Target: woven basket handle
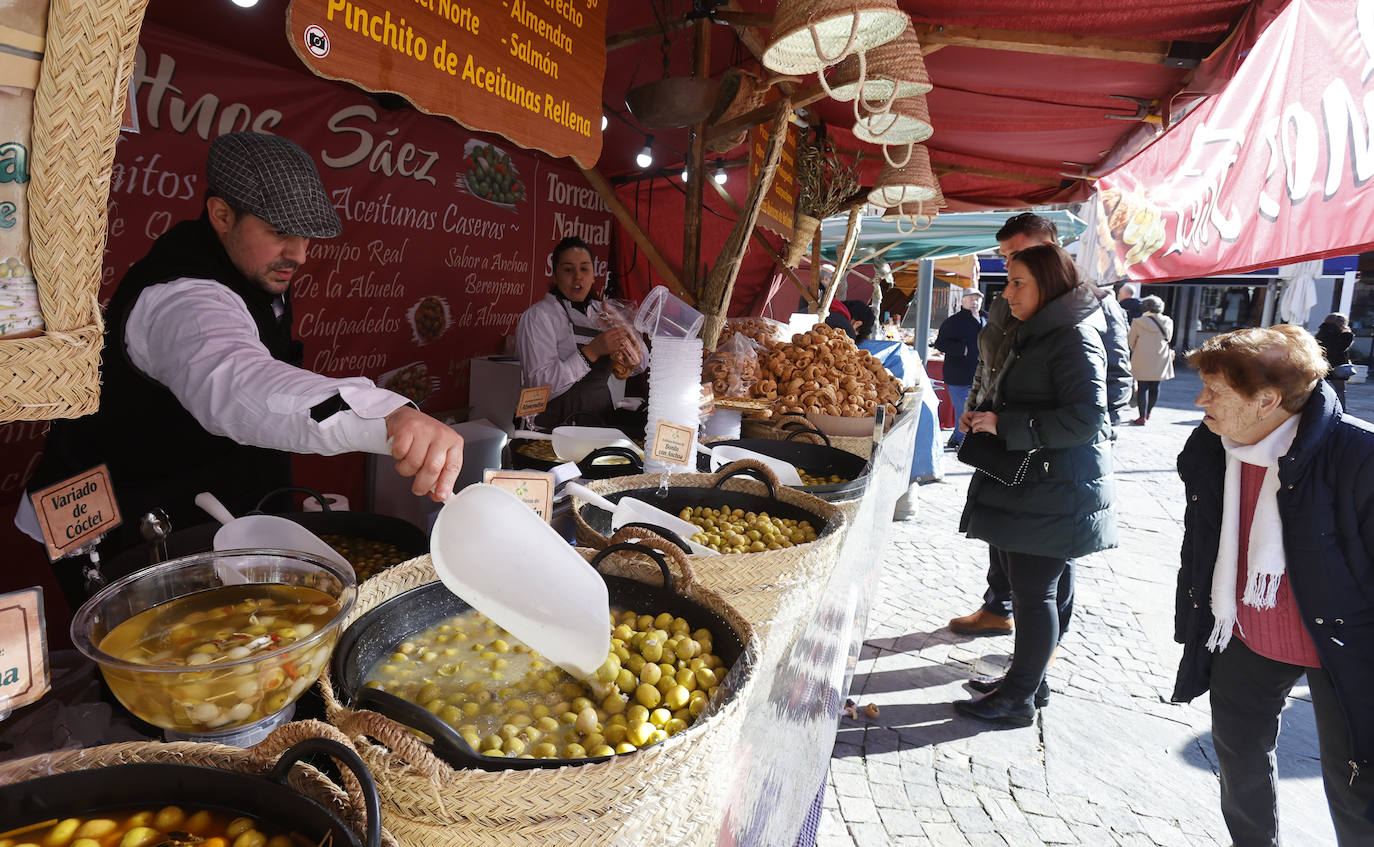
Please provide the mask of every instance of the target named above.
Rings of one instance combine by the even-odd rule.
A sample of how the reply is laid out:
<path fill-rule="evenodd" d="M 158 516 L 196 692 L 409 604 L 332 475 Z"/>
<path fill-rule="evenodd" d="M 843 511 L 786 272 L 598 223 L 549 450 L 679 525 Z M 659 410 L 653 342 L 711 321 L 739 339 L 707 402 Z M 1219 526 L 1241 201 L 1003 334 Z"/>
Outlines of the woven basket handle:
<path fill-rule="evenodd" d="M 638 524 L 626 524 L 610 540 L 611 544 L 638 542 L 662 553 L 676 566 L 678 573 L 676 579 L 681 586 L 693 587 L 698 584 L 694 569 L 690 561 L 684 553 L 678 539 L 668 539 L 673 535 L 658 527 L 646 528 Z"/>
<path fill-rule="evenodd" d="M 746 475 L 753 476 L 763 482 L 767 488 L 770 497 L 777 498 L 777 489 L 781 484 L 773 470 L 761 461 L 753 459 L 742 459 L 731 463 L 723 468 L 716 478 L 713 487 L 719 488 L 729 479 L 735 476 Z"/>
<path fill-rule="evenodd" d="M 433 753 L 430 748 L 407 729 L 382 715 L 369 711 L 358 711 L 348 710 L 336 721 L 343 731 L 353 736 L 368 736 L 383 744 L 425 778 L 437 786 L 453 776 L 453 770 Z"/>
<path fill-rule="evenodd" d="M 377 847 L 381 842 L 381 814 L 377 788 L 370 773 L 348 737 L 335 727 L 317 720 L 304 720 L 285 724 L 275 730 L 264 740 L 249 750 L 250 759 L 269 773 L 269 778 L 284 784 L 290 770 L 303 756 L 313 753 L 324 753 L 341 765 L 340 771 L 348 801 L 348 823 L 366 833 L 366 847 Z"/>

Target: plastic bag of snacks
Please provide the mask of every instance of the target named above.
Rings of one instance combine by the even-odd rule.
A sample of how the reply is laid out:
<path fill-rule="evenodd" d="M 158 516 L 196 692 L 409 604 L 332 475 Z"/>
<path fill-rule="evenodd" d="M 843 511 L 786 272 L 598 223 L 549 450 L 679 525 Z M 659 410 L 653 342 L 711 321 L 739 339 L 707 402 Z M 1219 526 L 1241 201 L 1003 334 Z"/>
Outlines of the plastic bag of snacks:
<path fill-rule="evenodd" d="M 624 329 L 634 337 L 638 336 L 634 321 L 638 306 L 633 302 L 616 299 L 604 299 L 595 320 L 597 325 L 605 329 L 620 328 Z M 637 352 L 632 356 L 624 351 L 618 350 L 612 353 L 612 375 L 620 379 L 625 379 L 632 375 L 641 362 Z"/>
<path fill-rule="evenodd" d="M 789 333 L 789 325 L 771 319 L 759 316 L 748 316 L 728 319 L 723 329 L 718 347 L 724 345 L 735 333 L 746 336 L 763 347 L 770 347 L 774 344 L 786 341 Z"/>
<path fill-rule="evenodd" d="M 750 396 L 752 387 L 758 378 L 758 351 L 766 349 L 742 333 L 733 334 L 706 357 L 703 369 L 703 381 L 711 382 L 715 396 L 719 398 L 745 398 Z"/>
<path fill-rule="evenodd" d="M 8 25 L 0 35 L 0 338 L 22 338 L 40 335 L 43 327 L 37 288 L 30 267 L 26 193 L 29 177 L 31 127 L 38 61 L 22 54 L 31 52 L 40 51 L 49 0 L 19 0 L 6 12 Z"/>

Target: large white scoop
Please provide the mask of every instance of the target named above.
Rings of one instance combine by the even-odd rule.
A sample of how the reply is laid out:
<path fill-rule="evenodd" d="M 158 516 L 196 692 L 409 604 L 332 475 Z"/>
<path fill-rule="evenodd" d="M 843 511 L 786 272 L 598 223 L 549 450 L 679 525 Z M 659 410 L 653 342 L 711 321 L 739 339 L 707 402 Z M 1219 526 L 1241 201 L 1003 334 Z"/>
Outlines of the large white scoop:
<path fill-rule="evenodd" d="M 628 523 L 646 523 L 669 530 L 679 536 L 687 543 L 694 555 L 720 555 L 717 551 L 689 540 L 691 536 L 700 531 L 699 527 L 677 516 L 630 497 L 622 497 L 617 501 L 613 502 L 579 483 L 567 482 L 564 490 L 611 514 L 611 529 L 616 531 Z"/>
<path fill-rule="evenodd" d="M 559 426 L 552 430 L 552 445 L 556 454 L 564 461 L 580 462 L 589 453 L 601 447 L 614 446 L 621 446 L 632 450 L 642 457 L 644 452 L 620 430 L 607 427 Z"/>
<path fill-rule="evenodd" d="M 717 471 L 723 466 L 739 460 L 748 459 L 756 460 L 768 466 L 776 475 L 780 483 L 786 486 L 801 486 L 803 482 L 795 466 L 783 460 L 733 445 L 710 446 L 711 464 L 712 472 Z"/>
<path fill-rule="evenodd" d="M 436 571 L 447 588 L 507 631 L 578 678 L 588 678 L 606 661 L 610 645 L 608 588 L 599 574 L 549 525 L 511 493 L 488 484 L 472 484 L 452 497 L 441 508 L 431 535 L 431 558 Z"/>
<path fill-rule="evenodd" d="M 299 551 L 316 555 L 336 563 L 350 574 L 354 571 L 348 561 L 332 547 L 309 530 L 289 519 L 268 515 L 251 515 L 235 518 L 212 493 L 202 492 L 194 497 L 194 502 L 222 524 L 214 536 L 213 549 L 218 550 L 266 548 Z M 219 574 L 226 583 L 241 583 L 245 580 L 227 569 Z"/>

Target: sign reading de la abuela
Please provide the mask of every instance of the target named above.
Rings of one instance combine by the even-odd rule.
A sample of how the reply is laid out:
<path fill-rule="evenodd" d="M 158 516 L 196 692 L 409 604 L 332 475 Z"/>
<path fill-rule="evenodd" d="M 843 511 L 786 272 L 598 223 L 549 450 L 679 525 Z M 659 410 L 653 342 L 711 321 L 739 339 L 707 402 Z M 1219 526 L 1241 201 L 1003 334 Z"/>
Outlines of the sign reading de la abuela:
<path fill-rule="evenodd" d="M 34 493 L 32 500 L 46 544 L 49 557 L 54 561 L 69 555 L 83 547 L 85 543 L 119 526 L 122 522 L 110 483 L 106 465 L 100 465 L 75 477 Z"/>
<path fill-rule="evenodd" d="M 370 91 L 400 93 L 425 112 L 449 116 L 467 128 L 499 133 L 522 147 L 538 149 L 557 157 L 570 156 L 586 168 L 595 165 L 601 150 L 601 98 L 605 69 L 605 19 L 608 0 L 293 0 L 288 8 L 288 31 L 292 46 L 304 63 L 320 76 L 348 81 Z"/>
<path fill-rule="evenodd" d="M 44 616 L 42 612 L 42 587 L 34 587 L 0 596 L 0 708 L 12 710 L 39 700 L 50 688 L 50 675 Z"/>

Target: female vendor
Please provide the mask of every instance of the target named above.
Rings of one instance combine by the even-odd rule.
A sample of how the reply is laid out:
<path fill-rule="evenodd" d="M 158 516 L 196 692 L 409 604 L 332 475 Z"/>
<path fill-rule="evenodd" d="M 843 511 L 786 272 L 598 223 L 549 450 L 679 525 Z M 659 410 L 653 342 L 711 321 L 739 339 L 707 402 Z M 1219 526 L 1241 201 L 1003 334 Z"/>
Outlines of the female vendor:
<path fill-rule="evenodd" d="M 516 331 L 525 387 L 551 386 L 548 408 L 534 418 L 534 427 L 546 431 L 563 424 L 612 425 L 615 406 L 609 385 L 613 364 L 621 377 L 643 372 L 647 362 L 647 349 L 639 333 L 620 327 L 605 329 L 597 324 L 602 308 L 600 296 L 593 291 L 595 283 L 591 250 L 579 237 L 563 238 L 553 250 L 553 282 L 549 293 L 523 313 Z"/>

